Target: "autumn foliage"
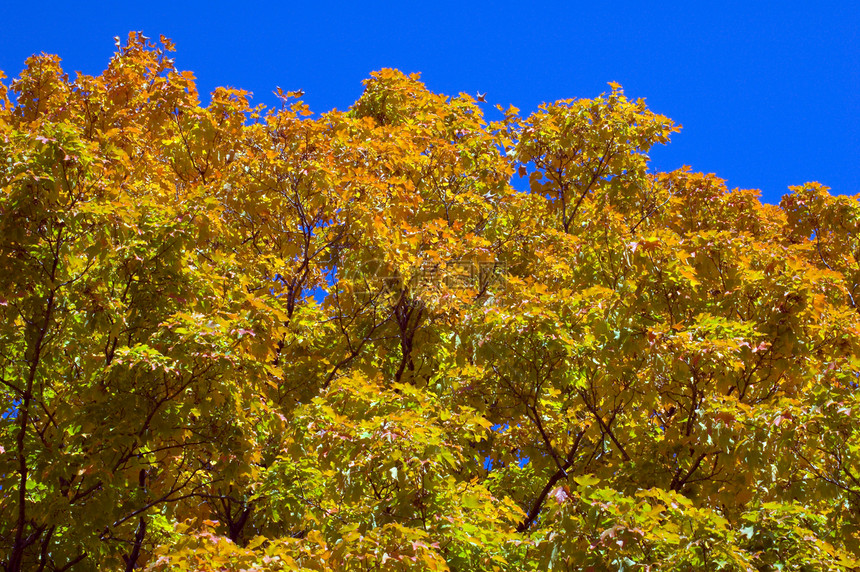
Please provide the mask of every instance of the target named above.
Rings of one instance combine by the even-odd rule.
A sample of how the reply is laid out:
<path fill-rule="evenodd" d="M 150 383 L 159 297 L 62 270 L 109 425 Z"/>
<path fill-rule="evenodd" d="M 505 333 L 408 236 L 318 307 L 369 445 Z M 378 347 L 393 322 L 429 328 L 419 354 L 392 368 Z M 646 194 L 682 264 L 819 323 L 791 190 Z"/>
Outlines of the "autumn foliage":
<path fill-rule="evenodd" d="M 860 202 L 814 183 L 793 188 L 777 207 L 761 203 L 755 190 L 730 190 L 713 174 L 649 171 L 648 150 L 679 128 L 615 86 L 598 98 L 547 103 L 526 118 L 511 106 L 487 122 L 480 101 L 431 93 L 415 76 L 388 69 L 373 73 L 352 108 L 313 116 L 296 93 L 282 93 L 279 109 L 253 108 L 245 91 L 218 88 L 202 106 L 191 73 L 175 69 L 170 42 L 132 34 L 100 76 L 67 77 L 56 56 L 36 56 L 0 94 L 0 556 L 5 571 L 168 570 L 704 571 L 851 570 L 860 566 L 860 316 Z M 527 177 L 530 191 L 514 190 L 517 177 Z"/>

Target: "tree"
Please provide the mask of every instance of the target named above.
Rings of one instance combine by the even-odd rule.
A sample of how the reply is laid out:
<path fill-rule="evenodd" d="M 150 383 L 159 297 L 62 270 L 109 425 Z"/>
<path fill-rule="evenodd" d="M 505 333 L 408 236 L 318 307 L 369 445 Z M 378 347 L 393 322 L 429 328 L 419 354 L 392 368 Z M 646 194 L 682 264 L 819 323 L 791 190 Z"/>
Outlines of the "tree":
<path fill-rule="evenodd" d="M 133 32 L 100 76 L 67 77 L 56 56 L 34 56 L 9 89 L 0 85 L 0 379 L 4 408 L 0 422 L 0 558 L 6 571 L 104 570 L 850 570 L 860 566 L 860 441 L 857 429 L 860 323 L 857 310 L 859 207 L 857 197 L 835 196 L 816 182 L 792 189 L 779 206 L 762 204 L 756 191 L 730 190 L 713 174 L 649 171 L 647 153 L 679 128 L 615 85 L 599 98 L 549 103 L 525 119 L 511 106 L 490 123 L 473 97 L 434 95 L 415 76 L 388 69 L 374 72 L 351 110 L 313 115 L 297 94 L 279 92 L 281 108 L 252 107 L 247 92 L 218 88 L 202 106 L 191 73 L 175 69 L 169 39 L 154 42 Z M 510 183 L 514 175 L 529 177 L 530 191 L 518 193 Z"/>

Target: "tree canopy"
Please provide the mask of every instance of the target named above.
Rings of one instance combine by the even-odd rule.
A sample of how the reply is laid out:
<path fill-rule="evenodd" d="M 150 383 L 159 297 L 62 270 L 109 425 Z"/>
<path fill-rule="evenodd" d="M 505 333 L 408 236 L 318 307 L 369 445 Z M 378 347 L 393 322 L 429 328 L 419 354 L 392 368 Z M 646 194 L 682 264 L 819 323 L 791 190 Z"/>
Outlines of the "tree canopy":
<path fill-rule="evenodd" d="M 0 86 L 0 557 L 6 571 L 167 570 L 707 571 L 850 570 L 860 566 L 860 315 L 860 202 L 811 182 L 791 189 L 778 206 L 763 204 L 755 190 L 728 190 L 721 178 L 684 169 L 668 173 L 650 171 L 648 151 L 680 128 L 616 86 L 598 97 L 545 104 L 526 118 L 511 106 L 490 122 L 476 97 L 435 95 L 415 76 L 388 69 L 373 73 L 351 109 L 313 115 L 297 94 L 278 91 L 282 106 L 266 111 L 241 90 L 217 88 L 203 106 L 190 72 L 176 70 L 171 42 L 132 33 L 101 75 L 68 77 L 56 56 L 33 56 L 17 79 Z M 511 186 L 516 176 L 529 178 L 528 192 Z"/>

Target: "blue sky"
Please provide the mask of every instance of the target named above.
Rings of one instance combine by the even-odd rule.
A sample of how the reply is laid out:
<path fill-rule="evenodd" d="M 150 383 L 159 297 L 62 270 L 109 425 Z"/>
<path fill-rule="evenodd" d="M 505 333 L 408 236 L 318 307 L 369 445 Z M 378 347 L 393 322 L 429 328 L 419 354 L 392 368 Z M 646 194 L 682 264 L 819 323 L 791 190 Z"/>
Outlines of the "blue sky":
<path fill-rule="evenodd" d="M 762 189 L 764 200 L 776 203 L 789 185 L 816 180 L 844 194 L 860 194 L 860 2 L 826 2 L 661 2 L 519 2 L 469 3 L 444 0 L 413 2 L 180 2 L 14 2 L 0 1 L 0 70 L 14 78 L 27 56 L 44 51 L 61 55 L 68 72 L 100 73 L 113 51 L 113 37 L 137 29 L 154 38 L 162 33 L 177 42 L 177 66 L 195 72 L 202 93 L 221 85 L 250 89 L 258 102 L 274 105 L 273 89 L 304 89 L 312 110 L 346 109 L 361 93 L 361 80 L 382 66 L 420 73 L 431 90 L 448 94 L 486 92 L 489 103 L 513 104 L 527 113 L 542 102 L 571 97 L 593 97 L 608 89 L 607 81 L 621 82 L 629 96 L 646 98 L 652 109 L 671 117 L 685 127 L 669 146 L 652 151 L 654 169 L 669 170 L 688 164 L 698 171 L 715 172 L 733 187 Z"/>

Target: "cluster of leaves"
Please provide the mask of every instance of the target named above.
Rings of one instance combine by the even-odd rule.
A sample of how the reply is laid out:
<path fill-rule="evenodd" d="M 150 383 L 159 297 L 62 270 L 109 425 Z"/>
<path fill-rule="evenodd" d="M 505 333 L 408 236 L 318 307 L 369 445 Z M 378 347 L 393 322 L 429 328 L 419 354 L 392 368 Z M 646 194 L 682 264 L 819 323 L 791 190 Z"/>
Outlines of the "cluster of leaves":
<path fill-rule="evenodd" d="M 191 74 L 174 68 L 171 43 L 132 34 L 101 75 L 69 79 L 54 56 L 32 57 L 18 79 L 0 88 L 0 556 L 5 571 L 120 570 L 849 570 L 860 566 L 860 391 L 860 238 L 860 204 L 814 183 L 792 189 L 779 206 L 762 205 L 755 191 L 729 191 L 718 177 L 690 172 L 652 173 L 646 153 L 678 130 L 671 120 L 626 97 L 618 84 L 597 99 L 556 101 L 524 119 L 511 107 L 490 123 L 473 97 L 434 95 L 415 77 L 389 69 L 374 73 L 351 110 L 314 116 L 294 93 L 282 93 L 279 110 L 251 106 L 246 92 L 218 88 L 202 106 Z M 528 193 L 510 186 L 515 175 L 529 177 Z"/>

